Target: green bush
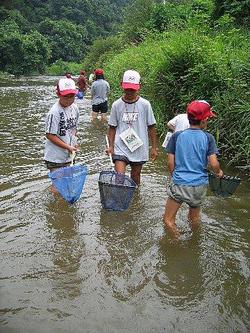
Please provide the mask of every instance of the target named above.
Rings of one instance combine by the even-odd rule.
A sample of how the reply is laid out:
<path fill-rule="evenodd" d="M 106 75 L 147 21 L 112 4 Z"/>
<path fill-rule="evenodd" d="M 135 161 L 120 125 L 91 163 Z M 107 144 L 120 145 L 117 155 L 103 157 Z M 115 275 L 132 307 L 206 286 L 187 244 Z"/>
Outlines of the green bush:
<path fill-rule="evenodd" d="M 67 72 L 71 73 L 74 75 L 78 75 L 80 71 L 80 70 L 84 69 L 83 65 L 78 63 L 68 62 L 63 61 L 60 59 L 46 69 L 46 73 L 49 75 L 54 75 L 52 76 L 59 75 L 63 75 Z"/>
<path fill-rule="evenodd" d="M 84 68 L 89 71 L 92 72 L 92 70 L 96 68 L 103 67 L 103 64 L 108 61 L 110 57 L 112 57 L 114 53 L 121 52 L 124 48 L 124 42 L 122 39 L 121 35 L 116 35 L 118 36 L 110 36 L 104 39 L 102 38 L 96 39 L 93 43 L 89 50 L 88 56 L 84 58 Z"/>
<path fill-rule="evenodd" d="M 210 102 L 218 116 L 216 120 L 212 121 L 209 127 L 211 131 L 219 140 L 218 144 L 224 154 L 230 158 L 232 162 L 245 161 L 250 164 L 249 137 L 250 115 L 249 88 L 250 61 L 249 51 L 249 41 L 244 34 L 235 29 L 214 36 L 202 34 L 196 30 L 189 29 L 185 31 L 161 34 L 153 39 L 149 38 L 138 46 L 131 46 L 121 53 L 113 56 L 105 65 L 106 76 L 111 84 L 112 91 L 111 100 L 113 100 L 121 95 L 120 82 L 124 71 L 128 69 L 134 69 L 139 71 L 142 77 L 142 95 L 150 100 L 154 109 L 158 124 L 158 130 L 161 135 L 165 130 L 165 123 L 178 112 L 185 112 L 186 104 L 195 99 L 204 99 Z"/>

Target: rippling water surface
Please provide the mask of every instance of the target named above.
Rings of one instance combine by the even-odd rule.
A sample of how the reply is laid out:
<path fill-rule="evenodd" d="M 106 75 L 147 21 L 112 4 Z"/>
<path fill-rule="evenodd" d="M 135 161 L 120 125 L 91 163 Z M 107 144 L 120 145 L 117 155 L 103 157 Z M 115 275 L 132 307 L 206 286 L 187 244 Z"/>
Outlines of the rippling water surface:
<path fill-rule="evenodd" d="M 182 233 L 181 240 L 175 243 L 166 235 L 162 223 L 166 194 L 166 186 L 169 181 L 164 154 L 160 146 L 160 157 L 154 164 L 150 162 L 144 165 L 141 188 L 136 193 L 129 209 L 121 213 L 110 213 L 101 209 L 98 182 L 99 171 L 110 168 L 109 159 L 104 155 L 106 127 L 101 124 L 91 124 L 89 99 L 78 102 L 81 113 L 79 130 L 81 149 L 78 159 L 88 166 L 89 172 L 81 199 L 71 207 L 60 198 L 54 199 L 49 190 L 50 182 L 43 162 L 44 134 L 44 117 L 56 99 L 54 89 L 56 78 L 46 77 L 33 77 L 6 81 L 0 86 L 1 102 L 1 154 L 0 169 L 1 173 L 0 258 L 0 332 L 80 332 L 128 333 L 192 332 L 249 332 L 249 266 L 248 262 L 249 240 L 249 183 L 246 176 L 241 175 L 244 180 L 233 197 L 223 200 L 208 194 L 202 214 L 202 225 L 198 234 L 192 234 L 186 222 L 187 207 L 183 206 L 178 214 L 177 221 Z M 236 170 L 228 170 L 234 175 Z"/>

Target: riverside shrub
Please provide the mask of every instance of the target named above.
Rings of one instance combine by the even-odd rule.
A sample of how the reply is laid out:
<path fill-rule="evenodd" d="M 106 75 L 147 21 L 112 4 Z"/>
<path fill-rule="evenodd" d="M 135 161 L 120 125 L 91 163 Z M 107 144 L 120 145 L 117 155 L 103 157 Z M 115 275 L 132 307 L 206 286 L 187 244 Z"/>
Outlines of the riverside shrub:
<path fill-rule="evenodd" d="M 211 124 L 210 129 L 219 140 L 218 144 L 224 154 L 234 162 L 244 161 L 248 164 L 250 163 L 249 140 L 250 113 L 249 102 L 249 76 L 250 72 L 249 63 L 249 42 L 244 33 L 234 29 L 215 35 L 206 35 L 192 29 L 180 32 L 169 32 L 147 39 L 138 46 L 131 46 L 123 52 L 112 57 L 105 65 L 106 76 L 111 83 L 113 92 L 111 98 L 115 100 L 121 93 L 119 85 L 123 72 L 128 69 L 134 69 L 139 71 L 142 77 L 142 94 L 150 100 L 154 108 L 158 124 L 158 131 L 161 133 L 165 131 L 165 123 L 177 112 L 185 112 L 186 104 L 194 99 L 205 99 L 210 102 L 218 116 Z"/>

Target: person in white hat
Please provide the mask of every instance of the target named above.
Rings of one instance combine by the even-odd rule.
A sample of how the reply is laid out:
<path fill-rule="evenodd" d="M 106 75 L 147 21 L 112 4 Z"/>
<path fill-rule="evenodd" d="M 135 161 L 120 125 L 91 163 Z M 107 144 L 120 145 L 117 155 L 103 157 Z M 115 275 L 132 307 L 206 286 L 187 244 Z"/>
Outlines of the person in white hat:
<path fill-rule="evenodd" d="M 151 141 L 151 157 L 153 161 L 157 158 L 158 153 L 157 148 L 156 122 L 150 102 L 139 95 L 140 85 L 140 74 L 136 71 L 132 70 L 128 70 L 124 73 L 121 87 L 124 92 L 123 96 L 121 97 L 113 103 L 109 120 L 109 125 L 108 136 L 109 146 L 106 152 L 111 155 L 114 163 L 116 172 L 125 174 L 127 164 L 131 166 L 131 177 L 138 186 L 140 183 L 140 177 L 143 164 L 149 160 L 149 137 Z"/>
<path fill-rule="evenodd" d="M 78 106 L 74 103 L 75 97 L 78 91 L 76 88 L 74 80 L 70 78 L 61 78 L 58 83 L 56 91 L 59 99 L 51 108 L 46 117 L 45 125 L 46 137 L 44 156 L 44 160 L 47 167 L 50 171 L 62 167 L 70 165 L 71 161 L 71 154 L 77 150 L 77 142 L 76 135 L 79 118 L 79 111 Z M 54 188 L 52 186 L 52 192 L 56 192 Z"/>

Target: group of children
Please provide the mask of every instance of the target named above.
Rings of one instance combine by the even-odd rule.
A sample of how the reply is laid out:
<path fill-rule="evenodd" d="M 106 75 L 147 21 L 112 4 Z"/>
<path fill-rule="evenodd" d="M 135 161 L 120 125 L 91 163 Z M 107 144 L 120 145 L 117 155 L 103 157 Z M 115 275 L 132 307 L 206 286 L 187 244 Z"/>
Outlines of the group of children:
<path fill-rule="evenodd" d="M 102 68 L 97 68 L 91 73 L 88 80 L 87 79 L 85 71 L 81 70 L 79 76 L 76 81 L 78 91 L 76 95 L 77 99 L 78 98 L 82 100 L 88 88 L 90 91 L 91 95 L 92 111 L 92 120 L 96 120 L 100 112 L 101 114 L 101 121 L 105 122 L 107 121 L 108 103 L 108 96 L 110 91 L 110 87 L 109 83 L 105 80 L 104 76 L 104 72 Z M 71 73 L 67 73 L 64 75 L 68 78 L 72 79 Z"/>
<path fill-rule="evenodd" d="M 214 137 L 205 131 L 209 119 L 215 116 L 209 104 L 203 100 L 197 100 L 190 103 L 187 107 L 186 113 L 182 118 L 185 128 L 178 129 L 176 119 L 167 125 L 174 131 L 166 147 L 168 167 L 172 177 L 168 192 L 168 197 L 165 208 L 164 219 L 165 226 L 172 236 L 178 237 L 179 233 L 175 223 L 176 214 L 183 201 L 189 205 L 189 211 L 188 218 L 193 229 L 199 225 L 200 215 L 200 206 L 206 194 L 208 179 L 207 166 L 209 165 L 217 177 L 222 177 L 223 173 L 216 156 L 218 152 Z M 108 124 L 108 147 L 105 152 L 112 156 L 116 172 L 125 174 L 127 165 L 131 166 L 131 177 L 139 186 L 142 167 L 149 159 L 149 141 L 151 141 L 151 157 L 153 161 L 157 158 L 158 152 L 157 145 L 156 122 L 150 102 L 139 95 L 140 87 L 140 74 L 133 70 L 127 70 L 124 74 L 121 82 L 122 96 L 113 103 Z M 77 142 L 77 127 L 79 119 L 79 110 L 74 101 L 77 90 L 74 82 L 71 78 L 59 79 L 57 87 L 57 94 L 59 99 L 50 110 L 46 118 L 46 142 L 44 159 L 49 170 L 53 170 L 64 166 L 68 166 L 71 160 L 71 154 L 78 149 Z M 105 117 L 108 109 L 107 98 L 110 88 L 103 76 L 103 70 L 99 69 L 95 72 L 96 78 L 91 87 L 92 103 L 92 110 L 96 117 L 100 111 Z M 102 98 L 94 98 L 95 91 Z"/>

